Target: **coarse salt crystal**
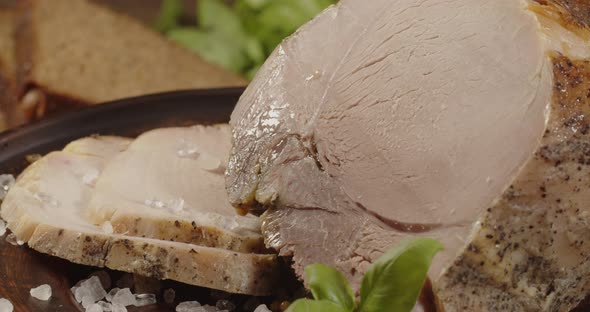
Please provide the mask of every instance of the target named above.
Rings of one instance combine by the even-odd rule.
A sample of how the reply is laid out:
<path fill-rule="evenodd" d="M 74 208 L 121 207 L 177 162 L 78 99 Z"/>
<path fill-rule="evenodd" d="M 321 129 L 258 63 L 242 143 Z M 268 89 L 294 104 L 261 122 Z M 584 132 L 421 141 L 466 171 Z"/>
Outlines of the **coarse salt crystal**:
<path fill-rule="evenodd" d="M 116 287 L 112 289 L 106 294 L 105 299 L 109 302 L 111 302 L 113 297 L 120 289 L 121 288 Z"/>
<path fill-rule="evenodd" d="M 110 288 L 112 283 L 109 273 L 103 270 L 99 270 L 99 271 L 94 272 L 89 275 L 89 278 L 93 276 L 97 276 L 99 279 L 103 288 L 105 290 Z"/>
<path fill-rule="evenodd" d="M 3 200 L 11 187 L 15 184 L 15 177 L 9 174 L 1 174 L 0 177 L 0 200 Z"/>
<path fill-rule="evenodd" d="M 95 303 L 87 307 L 85 311 L 88 312 L 104 312 L 104 310 L 101 305 Z"/>
<path fill-rule="evenodd" d="M 136 294 L 135 297 L 136 302 L 134 305 L 138 307 L 146 306 L 148 305 L 155 304 L 156 302 L 156 296 L 153 294 L 148 294 L 150 293 L 146 294 Z"/>
<path fill-rule="evenodd" d="M 165 203 L 159 200 L 155 199 L 147 199 L 149 200 L 145 200 L 144 203 L 146 205 L 154 208 L 158 208 L 160 209 L 165 207 L 166 206 Z"/>
<path fill-rule="evenodd" d="M 82 178 L 83 183 L 90 186 L 94 186 L 95 183 L 99 175 L 99 171 L 95 169 L 93 169 L 85 174 Z"/>
<path fill-rule="evenodd" d="M 12 245 L 16 246 L 17 244 L 18 246 L 16 235 L 13 233 L 11 233 L 7 235 L 5 240 Z"/>
<path fill-rule="evenodd" d="M 176 151 L 177 156 L 181 158 L 190 158 L 194 159 L 198 158 L 200 154 L 199 152 L 199 148 L 195 144 L 184 139 L 180 139 L 178 145 L 178 147 Z"/>
<path fill-rule="evenodd" d="M 148 199 L 143 202 L 147 206 L 158 209 L 167 209 L 171 211 L 172 212 L 177 213 L 183 210 L 185 205 L 185 200 L 182 198 L 178 198 L 165 201 L 160 200 L 155 198 L 152 199 Z"/>
<path fill-rule="evenodd" d="M 201 304 L 197 301 L 186 301 L 188 302 L 183 302 L 178 304 L 176 307 L 175 311 L 178 312 L 191 312 L 195 311 L 196 308 L 201 307 Z"/>
<path fill-rule="evenodd" d="M 102 299 L 106 296 L 106 292 L 102 286 L 100 279 L 96 276 L 93 276 L 88 279 L 81 282 L 79 286 L 75 286 L 71 289 L 77 302 L 81 303 L 84 308 L 86 308 L 91 305 Z"/>
<path fill-rule="evenodd" d="M 191 158 L 195 159 L 199 157 L 200 154 L 197 149 L 193 148 L 187 148 L 185 149 L 181 149 L 177 151 L 177 155 L 182 158 Z"/>
<path fill-rule="evenodd" d="M 129 288 L 125 288 L 120 290 L 113 296 L 113 297 L 111 301 L 113 305 L 118 304 L 124 306 L 136 305 L 137 301 L 134 294 L 133 295 Z"/>
<path fill-rule="evenodd" d="M 185 203 L 184 199 L 180 198 L 170 200 L 167 206 L 172 212 L 179 212 L 183 210 Z"/>
<path fill-rule="evenodd" d="M 13 306 L 11 302 L 7 299 L 3 298 L 0 298 L 0 312 L 13 312 L 14 307 Z"/>
<path fill-rule="evenodd" d="M 112 310 L 112 306 L 111 304 L 104 301 L 100 301 L 95 304 L 99 305 L 104 310 L 102 311 L 108 312 Z"/>
<path fill-rule="evenodd" d="M 52 296 L 52 290 L 50 285 L 46 284 L 44 284 L 30 290 L 30 295 L 35 298 L 39 300 L 46 301 Z"/>
<path fill-rule="evenodd" d="M 101 227 L 103 231 L 107 234 L 112 234 L 113 232 L 113 227 L 111 223 L 112 222 L 106 221 L 106 223 L 105 221 Z"/>
<path fill-rule="evenodd" d="M 258 306 L 254 311 L 255 312 L 271 312 L 271 310 L 264 304 L 262 304 Z"/>
<path fill-rule="evenodd" d="M 127 312 L 127 310 L 125 306 L 118 304 L 113 304 L 112 307 L 112 312 Z"/>

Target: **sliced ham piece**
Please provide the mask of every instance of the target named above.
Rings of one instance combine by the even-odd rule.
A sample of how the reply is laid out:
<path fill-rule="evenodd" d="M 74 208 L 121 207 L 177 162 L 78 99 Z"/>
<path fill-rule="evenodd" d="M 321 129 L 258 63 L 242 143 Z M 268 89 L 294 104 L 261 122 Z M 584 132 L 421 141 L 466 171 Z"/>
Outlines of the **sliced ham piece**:
<path fill-rule="evenodd" d="M 385 250 L 409 237 L 426 236 L 438 239 L 446 246 L 433 263 L 429 273 L 441 311 L 569 311 L 590 291 L 590 229 L 590 209 L 588 205 L 589 144 L 590 68 L 590 6 L 587 1 L 443 0 L 342 0 L 297 31 L 276 49 L 243 95 L 232 115 L 233 143 L 226 181 L 231 202 L 238 208 L 263 214 L 263 234 L 268 246 L 293 257 L 295 270 L 302 278 L 305 265 L 317 262 L 333 265 L 342 271 L 358 290 L 363 273 Z"/>
<path fill-rule="evenodd" d="M 94 189 L 94 183 L 107 161 L 129 145 L 128 139 L 96 137 L 84 139 L 71 144 L 62 152 L 53 152 L 34 163 L 19 176 L 15 185 L 11 188 L 2 204 L 0 214 L 8 222 L 8 226 L 20 240 L 26 241 L 30 247 L 41 252 L 60 257 L 76 263 L 114 269 L 164 279 L 172 279 L 187 283 L 231 292 L 265 296 L 273 292 L 278 275 L 275 255 L 264 255 L 238 252 L 225 249 L 108 233 L 100 226 L 88 222 L 88 202 Z"/>
<path fill-rule="evenodd" d="M 260 223 L 258 218 L 250 216 L 238 216 L 228 200 L 224 185 L 224 174 L 231 144 L 230 128 L 227 124 L 223 125 L 159 129 L 148 132 L 140 136 L 124 151 L 111 159 L 96 182 L 96 186 L 89 203 L 90 218 L 98 225 L 110 221 L 116 233 L 222 248 L 244 252 L 261 252 L 265 249 L 260 230 Z"/>

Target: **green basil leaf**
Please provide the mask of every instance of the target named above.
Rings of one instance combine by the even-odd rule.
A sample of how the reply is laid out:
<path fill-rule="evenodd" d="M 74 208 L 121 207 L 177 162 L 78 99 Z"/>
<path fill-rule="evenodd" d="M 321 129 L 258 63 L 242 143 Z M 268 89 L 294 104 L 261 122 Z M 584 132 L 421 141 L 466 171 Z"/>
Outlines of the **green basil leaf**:
<path fill-rule="evenodd" d="M 299 299 L 294 302 L 287 308 L 286 312 L 346 312 L 350 311 L 332 302 L 325 300 L 317 300 L 303 299 Z"/>
<path fill-rule="evenodd" d="M 329 5 L 336 2 L 335 0 L 238 0 L 234 6 L 237 13 L 240 17 L 246 30 L 260 41 L 264 47 L 266 55 L 270 54 L 283 39 L 293 33 L 296 29 L 319 13 Z"/>
<path fill-rule="evenodd" d="M 180 19 L 182 12 L 182 0 L 164 0 L 161 7 L 160 14 L 156 29 L 167 34 L 170 38 L 197 53 L 207 60 L 248 77 L 253 77 L 258 69 L 281 41 L 327 6 L 336 2 L 336 0 L 236 0 L 232 1 L 216 0 L 197 0 L 197 18 L 198 24 L 191 27 L 181 26 Z M 233 2 L 233 5 L 226 5 L 227 2 Z"/>
<path fill-rule="evenodd" d="M 243 27 L 239 16 L 231 8 L 227 6 L 220 0 L 198 0 L 198 13 L 197 18 L 200 26 L 206 30 L 212 30 L 233 37 L 239 37 L 244 35 Z"/>
<path fill-rule="evenodd" d="M 261 64 L 264 62 L 265 58 L 263 48 L 259 41 L 253 37 L 248 37 L 244 45 L 244 50 L 247 56 L 256 64 Z"/>
<path fill-rule="evenodd" d="M 272 1 L 270 0 L 243 0 L 240 2 L 242 2 L 248 6 L 252 9 L 260 9 Z"/>
<path fill-rule="evenodd" d="M 247 57 L 243 52 L 239 42 L 232 40 L 224 39 L 224 36 L 216 32 L 204 32 L 197 28 L 185 27 L 187 28 L 179 28 L 172 30 L 167 34 L 170 39 L 179 43 L 190 50 L 195 52 L 200 55 L 203 59 L 221 66 L 232 71 L 239 73 L 248 65 L 249 61 Z"/>
<path fill-rule="evenodd" d="M 355 307 L 354 295 L 348 282 L 341 272 L 332 267 L 321 264 L 313 264 L 305 267 L 305 271 L 309 287 L 313 295 L 316 300 L 327 300 L 337 304 L 349 311 L 353 311 Z"/>
<path fill-rule="evenodd" d="M 423 238 L 418 238 L 406 241 L 389 251 L 376 261 L 365 275 L 362 282 L 360 312 L 410 312 L 415 304 L 425 280 L 428 269 L 435 254 L 443 248 L 441 244 L 433 239 Z"/>
<path fill-rule="evenodd" d="M 155 28 L 161 32 L 166 32 L 179 26 L 179 20 L 182 14 L 182 3 L 178 0 L 164 0 L 161 4 L 160 9 L 159 16 L 156 22 Z"/>

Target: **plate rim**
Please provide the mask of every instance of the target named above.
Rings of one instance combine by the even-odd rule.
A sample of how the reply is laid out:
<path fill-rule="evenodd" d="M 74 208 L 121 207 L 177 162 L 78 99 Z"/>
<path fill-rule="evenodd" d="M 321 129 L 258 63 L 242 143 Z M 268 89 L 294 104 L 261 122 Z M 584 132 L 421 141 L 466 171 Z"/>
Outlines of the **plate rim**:
<path fill-rule="evenodd" d="M 195 98 L 217 96 L 240 96 L 244 91 L 246 87 L 230 87 L 228 88 L 196 89 L 189 89 L 161 92 L 123 98 L 80 107 L 71 111 L 50 116 L 46 118 L 13 128 L 0 133 L 0 147 L 4 147 L 5 142 L 14 140 L 31 133 L 57 125 L 69 122 L 89 116 L 106 113 L 120 109 L 128 109 L 137 105 L 146 105 L 146 102 L 151 103 L 165 101 L 170 101 L 174 99 L 194 97 Z"/>

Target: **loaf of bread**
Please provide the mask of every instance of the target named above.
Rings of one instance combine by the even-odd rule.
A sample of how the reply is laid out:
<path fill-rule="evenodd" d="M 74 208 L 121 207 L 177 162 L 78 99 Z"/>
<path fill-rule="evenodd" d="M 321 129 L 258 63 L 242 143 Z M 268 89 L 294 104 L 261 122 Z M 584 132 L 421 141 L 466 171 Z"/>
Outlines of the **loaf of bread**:
<path fill-rule="evenodd" d="M 19 98 L 18 110 L 24 113 L 28 119 L 40 118 L 48 114 L 84 105 L 90 105 L 122 98 L 173 90 L 244 86 L 247 82 L 240 77 L 204 61 L 200 57 L 170 41 L 134 19 L 85 0 L 32 0 L 27 3 L 27 7 L 18 24 L 16 35 L 17 86 Z"/>
<path fill-rule="evenodd" d="M 17 97 L 15 47 L 14 34 L 17 17 L 17 9 L 12 5 L 4 1 L 0 1 L 0 132 L 11 126 L 15 126 L 23 122 L 23 116 L 18 116 L 15 111 Z"/>

